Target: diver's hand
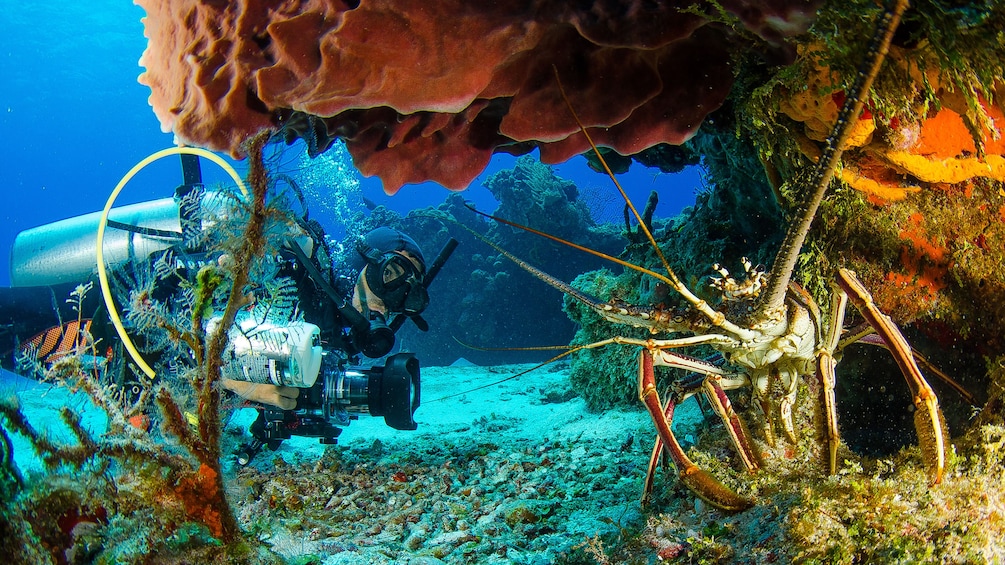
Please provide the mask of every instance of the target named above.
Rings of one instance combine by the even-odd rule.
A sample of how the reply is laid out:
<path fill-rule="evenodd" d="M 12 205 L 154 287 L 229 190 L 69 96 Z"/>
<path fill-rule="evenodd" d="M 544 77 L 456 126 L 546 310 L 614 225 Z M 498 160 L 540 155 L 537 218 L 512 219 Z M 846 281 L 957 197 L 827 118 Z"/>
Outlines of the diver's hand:
<path fill-rule="evenodd" d="M 222 383 L 225 388 L 248 400 L 273 406 L 286 410 L 290 410 L 296 408 L 296 399 L 299 394 L 299 388 L 247 382 L 223 378 Z"/>

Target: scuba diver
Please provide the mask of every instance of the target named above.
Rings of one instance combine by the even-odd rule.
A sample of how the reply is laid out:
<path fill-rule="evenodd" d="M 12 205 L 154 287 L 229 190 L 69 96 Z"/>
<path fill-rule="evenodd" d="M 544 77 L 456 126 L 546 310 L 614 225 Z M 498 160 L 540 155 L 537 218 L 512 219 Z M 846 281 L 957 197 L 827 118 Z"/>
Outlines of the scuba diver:
<path fill-rule="evenodd" d="M 295 287 L 295 306 L 264 318 L 242 313 L 228 333 L 231 342 L 224 355 L 221 385 L 255 407 L 259 415 L 250 428 L 252 440 L 238 451 L 237 461 L 244 466 L 265 446 L 273 450 L 292 435 L 315 437 L 329 445 L 360 411 L 382 417 L 394 429 L 415 430 L 414 413 L 419 404 L 419 362 L 412 353 L 391 354 L 383 365 L 359 366 L 360 355 L 373 359 L 385 357 L 394 349 L 396 331 L 409 319 L 423 332 L 429 327 L 421 315 L 429 303 L 427 288 L 458 243 L 451 239 L 428 268 L 420 246 L 405 233 L 383 226 L 363 235 L 349 251 L 344 272 L 335 273 L 323 229 L 305 213 L 292 237 L 288 237 L 271 261 L 273 276 Z M 109 379 L 122 390 L 139 395 L 142 380 L 131 363 L 123 362 L 122 342 L 111 323 L 100 292 L 92 292 L 97 214 L 91 214 L 24 231 L 16 238 L 11 255 L 11 288 L 0 288 L 0 367 L 31 377 L 74 351 L 82 332 L 89 336 L 100 367 L 110 367 L 109 359 L 119 360 Z M 176 189 L 175 197 L 113 209 L 106 224 L 115 231 L 103 248 L 120 287 L 139 282 L 141 272 L 161 271 L 164 264 L 171 264 L 170 274 L 159 276 L 146 301 L 168 303 L 203 265 L 226 262 L 226 255 L 188 248 L 180 241 L 192 241 L 191 232 L 204 229 L 201 207 L 214 206 L 201 182 L 197 158 L 182 156 L 185 183 Z M 168 367 L 149 346 L 142 355 Z M 120 288 L 118 302 L 130 300 Z M 207 334 L 218 317 L 206 321 Z"/>
<path fill-rule="evenodd" d="M 380 227 L 366 234 L 357 242 L 348 262 L 348 274 L 359 273 L 354 276 L 341 276 L 341 282 L 354 280 L 351 294 L 345 305 L 339 305 L 339 291 L 332 292 L 320 270 L 316 257 L 311 257 L 295 242 L 290 242 L 284 247 L 280 275 L 289 277 L 297 284 L 298 306 L 305 320 L 318 326 L 318 341 L 339 349 L 350 357 L 362 354 L 369 358 L 379 358 L 389 354 L 395 343 L 395 332 L 405 318 L 412 319 L 420 328 L 429 329 L 420 315 L 428 304 L 428 294 L 423 283 L 426 272 L 425 259 L 418 245 L 405 233 L 386 227 Z M 249 400 L 288 410 L 295 408 L 300 388 L 228 378 L 223 378 L 222 386 Z"/>

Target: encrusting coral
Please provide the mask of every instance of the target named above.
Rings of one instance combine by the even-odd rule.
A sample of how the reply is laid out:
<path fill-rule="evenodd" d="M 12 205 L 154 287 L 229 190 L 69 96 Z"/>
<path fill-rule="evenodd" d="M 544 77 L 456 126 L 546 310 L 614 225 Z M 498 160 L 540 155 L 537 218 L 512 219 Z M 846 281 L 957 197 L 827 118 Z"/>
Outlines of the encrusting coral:
<path fill-rule="evenodd" d="M 859 119 L 848 145 L 861 150 L 846 157 L 840 179 L 879 202 L 902 200 L 909 194 L 933 185 L 956 184 L 978 177 L 1005 181 L 1005 141 L 1001 134 L 1005 121 L 1002 109 L 977 93 L 971 93 L 971 100 L 940 78 L 937 65 L 933 64 L 934 55 L 922 48 L 913 49 L 897 48 L 892 50 L 890 60 L 900 73 L 909 77 L 905 94 L 915 92 L 916 98 L 908 101 L 909 113 L 886 115 L 866 110 Z M 811 71 L 807 86 L 780 99 L 779 108 L 787 116 L 804 124 L 806 138 L 797 137 L 801 152 L 816 160 L 821 150 L 811 141 L 822 142 L 835 122 L 844 93 L 836 85 L 832 70 L 819 64 L 819 45 L 805 46 L 803 56 L 808 58 Z M 1000 101 L 1003 90 L 1001 82 L 990 85 L 994 99 Z M 975 131 L 981 147 L 975 143 Z"/>
<path fill-rule="evenodd" d="M 1003 42 L 995 30 L 1005 16 L 1001 3 L 949 7 L 923 1 L 908 13 L 908 28 L 891 50 L 890 67 L 880 75 L 860 122 L 865 133 L 858 146 L 846 152 L 838 175 L 854 192 L 837 187 L 823 207 L 804 253 L 801 281 L 820 295 L 827 291 L 825 281 L 835 264 L 855 268 L 873 294 L 879 307 L 900 323 L 913 323 L 936 343 L 953 344 L 956 351 L 995 355 L 1002 350 L 1003 275 L 999 266 L 1005 258 L 1005 217 L 1002 213 L 1005 116 L 1002 111 L 1002 86 L 1005 82 L 1005 66 L 1000 58 Z M 755 141 L 762 159 L 781 178 L 798 179 L 796 165 L 819 154 L 817 127 L 806 117 L 813 114 L 825 124 L 832 120 L 830 108 L 841 96 L 850 71 L 846 45 L 831 30 L 859 26 L 840 10 L 826 10 L 795 64 L 754 87 L 740 122 Z M 784 206 L 792 196 L 778 180 Z M 771 135 L 784 127 L 787 136 Z"/>
<path fill-rule="evenodd" d="M 889 64 L 881 71 L 859 119 L 853 146 L 844 153 L 836 182 L 822 207 L 800 258 L 799 282 L 825 302 L 832 270 L 841 265 L 857 271 L 881 308 L 901 324 L 913 324 L 936 343 L 955 344 L 956 350 L 995 355 L 1003 347 L 1000 314 L 1003 310 L 1001 269 L 1005 216 L 1001 215 L 1003 138 L 1002 87 L 1005 81 L 1001 36 L 996 31 L 1005 17 L 1001 3 L 954 5 L 922 0 L 913 3 L 890 50 Z M 870 3 L 824 8 L 810 33 L 800 40 L 799 55 L 793 65 L 766 70 L 757 64 L 747 64 L 737 83 L 741 86 L 736 116 L 737 129 L 754 144 L 784 211 L 798 203 L 802 168 L 821 155 L 820 136 L 835 119 L 834 111 L 855 73 L 856 48 L 844 39 L 850 35 L 870 33 L 858 9 L 875 10 Z M 743 186 L 732 186 L 732 191 L 745 192 Z"/>

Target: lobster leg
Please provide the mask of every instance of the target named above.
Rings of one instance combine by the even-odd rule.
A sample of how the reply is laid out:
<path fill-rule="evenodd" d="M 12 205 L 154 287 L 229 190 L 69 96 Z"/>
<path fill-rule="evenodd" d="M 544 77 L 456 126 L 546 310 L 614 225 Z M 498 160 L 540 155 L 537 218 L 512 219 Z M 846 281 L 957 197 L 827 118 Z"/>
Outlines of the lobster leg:
<path fill-rule="evenodd" d="M 721 375 L 707 375 L 702 383 L 702 391 L 710 403 L 713 409 L 721 418 L 740 457 L 748 471 L 756 471 L 760 465 L 758 456 L 747 439 L 747 434 L 741 421 L 733 409 L 722 385 L 723 381 L 728 381 Z M 737 388 L 741 385 L 735 383 L 745 383 L 747 379 L 729 379 L 730 388 Z"/>
<path fill-rule="evenodd" d="M 840 436 L 837 424 L 837 418 L 835 392 L 835 384 L 836 380 L 835 373 L 836 361 L 829 350 L 821 350 L 817 355 L 816 375 L 822 386 L 822 390 L 825 424 L 825 430 L 828 446 L 828 464 L 829 474 L 835 474 L 837 469 L 837 453 L 840 442 Z"/>
<path fill-rule="evenodd" d="M 762 430 L 766 443 L 773 448 L 776 446 L 776 442 L 772 417 L 774 410 L 774 406 L 767 392 L 758 391 L 760 397 L 757 401 L 762 415 Z"/>
<path fill-rule="evenodd" d="M 922 374 L 915 361 L 908 343 L 892 320 L 878 309 L 869 293 L 853 271 L 841 268 L 838 274 L 837 284 L 883 340 L 901 369 L 910 388 L 915 409 L 915 425 L 923 455 L 929 470 L 929 479 L 932 484 L 939 483 L 945 470 L 948 451 L 948 430 L 935 393 Z"/>
<path fill-rule="evenodd" d="M 796 387 L 799 383 L 793 378 L 793 385 L 791 390 L 785 394 L 780 403 L 780 417 L 786 437 L 791 444 L 797 444 L 797 439 L 793 421 L 792 410 L 796 400 L 797 394 Z"/>
<path fill-rule="evenodd" d="M 829 453 L 829 474 L 835 474 L 837 469 L 837 452 L 840 442 L 840 436 L 837 424 L 836 399 L 835 395 L 836 375 L 835 370 L 837 361 L 834 356 L 841 336 L 847 303 L 848 295 L 839 288 L 832 302 L 830 319 L 831 323 L 827 336 L 816 356 L 816 375 L 821 384 L 823 401 L 826 433 Z"/>
<path fill-rule="evenodd" d="M 755 471 L 759 466 L 759 458 L 747 438 L 747 433 L 742 422 L 733 409 L 725 390 L 733 390 L 749 385 L 749 380 L 744 374 L 728 374 L 718 364 L 665 350 L 665 348 L 678 346 L 676 340 L 652 340 L 654 365 L 692 371 L 677 383 L 676 390 L 667 403 L 679 404 L 691 396 L 700 392 L 705 396 L 712 408 L 721 419 L 740 457 L 748 471 Z M 668 422 L 672 422 L 672 414 L 664 414 Z"/>
<path fill-rule="evenodd" d="M 664 450 L 664 444 L 661 438 L 657 435 L 649 460 L 646 477 L 644 483 L 643 494 L 641 504 L 644 506 L 648 505 L 654 486 L 656 468 L 660 464 Z M 663 413 L 663 417 L 668 423 L 672 422 L 674 411 L 676 406 L 675 395 L 671 395 L 664 404 Z"/>
<path fill-rule="evenodd" d="M 754 472 L 759 466 L 759 458 L 757 452 L 752 448 L 743 425 L 725 393 L 724 387 L 731 389 L 739 388 L 749 384 L 745 377 L 729 377 L 717 366 L 701 360 L 658 349 L 653 364 L 700 371 L 689 373 L 676 385 L 676 390 L 670 394 L 663 406 L 663 415 L 668 424 L 672 424 L 675 407 L 698 392 L 702 393 L 723 422 L 740 457 L 748 471 Z M 657 436 L 650 458 L 643 494 L 643 504 L 647 504 L 652 491 L 656 467 L 662 459 L 664 442 Z"/>
<path fill-rule="evenodd" d="M 684 452 L 671 430 L 670 425 L 665 416 L 664 406 L 660 401 L 655 382 L 653 351 L 646 349 L 640 353 L 639 370 L 639 397 L 649 412 L 661 441 L 677 468 L 682 483 L 700 498 L 711 505 L 728 512 L 738 512 L 753 506 L 753 502 L 740 496 L 718 481 L 691 461 Z"/>

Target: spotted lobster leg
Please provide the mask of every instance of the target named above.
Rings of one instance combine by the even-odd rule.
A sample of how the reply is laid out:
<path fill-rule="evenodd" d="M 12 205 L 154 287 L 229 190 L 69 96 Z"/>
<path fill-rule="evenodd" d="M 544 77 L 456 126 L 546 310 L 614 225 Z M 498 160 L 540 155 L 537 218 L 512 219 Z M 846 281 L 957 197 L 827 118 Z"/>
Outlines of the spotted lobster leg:
<path fill-rule="evenodd" d="M 639 397 L 649 412 L 662 444 L 655 447 L 652 459 L 659 459 L 659 449 L 665 449 L 678 469 L 680 479 L 685 486 L 701 499 L 713 506 L 728 512 L 738 512 L 752 507 L 754 503 L 734 492 L 696 465 L 687 456 L 672 432 L 666 413 L 672 414 L 675 403 L 670 402 L 665 406 L 661 403 L 655 381 L 654 368 L 654 355 L 651 350 L 645 349 L 640 353 L 639 364 Z M 651 485 L 651 477 L 647 477 L 647 490 Z"/>
<path fill-rule="evenodd" d="M 846 295 L 885 343 L 901 370 L 909 386 L 915 408 L 915 426 L 924 458 L 929 470 L 930 484 L 940 483 L 945 470 L 948 452 L 948 430 L 935 393 L 919 369 L 908 343 L 893 321 L 876 306 L 871 295 L 852 270 L 841 268 L 838 273 L 837 284 L 841 294 Z M 829 361 L 818 362 L 818 371 L 825 380 L 825 392 L 834 379 L 833 360 Z M 836 464 L 836 425 L 833 425 L 831 452 L 831 469 L 833 473 Z M 828 409 L 828 422 L 835 420 L 832 404 Z M 840 328 L 842 318 L 834 318 L 832 323 Z M 833 403 L 833 392 L 831 384 L 830 399 Z"/>

